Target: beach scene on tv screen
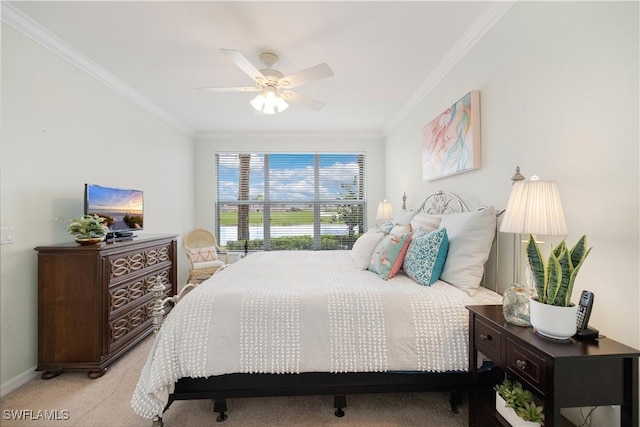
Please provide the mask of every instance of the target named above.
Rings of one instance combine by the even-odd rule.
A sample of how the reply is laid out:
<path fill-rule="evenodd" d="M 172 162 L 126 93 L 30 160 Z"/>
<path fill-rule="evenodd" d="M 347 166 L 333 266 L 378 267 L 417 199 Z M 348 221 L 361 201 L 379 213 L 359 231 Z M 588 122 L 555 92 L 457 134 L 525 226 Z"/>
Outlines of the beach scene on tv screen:
<path fill-rule="evenodd" d="M 138 190 L 116 189 L 97 186 L 92 186 L 89 191 L 89 200 L 88 213 L 92 214 L 96 214 L 107 219 L 108 226 L 113 230 L 126 229 L 143 229 L 143 192 Z"/>

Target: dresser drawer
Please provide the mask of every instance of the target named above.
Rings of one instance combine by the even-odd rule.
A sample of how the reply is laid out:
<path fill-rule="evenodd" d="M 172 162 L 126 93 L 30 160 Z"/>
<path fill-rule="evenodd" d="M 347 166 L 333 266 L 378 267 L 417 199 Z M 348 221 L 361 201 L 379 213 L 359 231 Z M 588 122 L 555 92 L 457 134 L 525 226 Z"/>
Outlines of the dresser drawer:
<path fill-rule="evenodd" d="M 519 345 L 508 337 L 506 341 L 507 351 L 507 370 L 509 370 L 524 380 L 532 387 L 536 388 L 539 392 L 544 394 L 545 386 L 545 360 L 534 353 Z"/>
<path fill-rule="evenodd" d="M 152 314 L 155 302 L 155 296 L 148 295 L 141 299 L 142 304 L 109 320 L 108 352 L 111 353 L 118 350 L 136 338 L 142 333 L 148 332 L 152 322 L 151 314 Z M 168 287 L 163 294 L 163 298 L 170 296 L 172 290 Z M 168 306 L 164 308 L 165 316 L 171 310 Z"/>
<path fill-rule="evenodd" d="M 118 283 L 109 287 L 109 318 L 120 317 L 120 313 L 131 310 L 132 307 L 137 306 L 141 304 L 140 299 L 153 292 L 153 287 L 159 282 L 166 290 L 170 290 L 172 286 L 170 279 L 170 267 L 161 271 L 152 273 L 123 282 Z"/>
<path fill-rule="evenodd" d="M 475 323 L 474 341 L 479 351 L 497 364 L 504 364 L 502 332 L 497 329 L 481 321 L 476 318 Z"/>
<path fill-rule="evenodd" d="M 125 279 L 129 276 L 146 269 L 152 268 L 161 264 L 171 262 L 171 243 L 164 244 L 123 253 L 108 255 L 107 260 L 110 270 L 109 282 Z"/>

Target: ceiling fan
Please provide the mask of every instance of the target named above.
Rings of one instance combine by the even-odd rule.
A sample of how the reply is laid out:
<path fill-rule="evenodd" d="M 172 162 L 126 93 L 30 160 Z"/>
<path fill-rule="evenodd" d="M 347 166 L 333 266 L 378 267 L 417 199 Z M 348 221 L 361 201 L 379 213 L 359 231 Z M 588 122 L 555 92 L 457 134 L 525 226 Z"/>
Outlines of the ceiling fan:
<path fill-rule="evenodd" d="M 288 107 L 288 103 L 299 104 L 314 110 L 319 110 L 324 107 L 325 103 L 291 90 L 306 83 L 333 76 L 333 71 L 325 62 L 287 76 L 273 68 L 277 63 L 278 57 L 275 53 L 265 52 L 260 55 L 260 60 L 265 68 L 258 70 L 239 50 L 227 49 L 220 50 L 241 70 L 254 80 L 255 86 L 241 87 L 200 87 L 200 89 L 217 92 L 261 92 L 256 98 L 251 101 L 251 105 L 257 110 L 267 114 L 273 114 L 284 111 Z"/>

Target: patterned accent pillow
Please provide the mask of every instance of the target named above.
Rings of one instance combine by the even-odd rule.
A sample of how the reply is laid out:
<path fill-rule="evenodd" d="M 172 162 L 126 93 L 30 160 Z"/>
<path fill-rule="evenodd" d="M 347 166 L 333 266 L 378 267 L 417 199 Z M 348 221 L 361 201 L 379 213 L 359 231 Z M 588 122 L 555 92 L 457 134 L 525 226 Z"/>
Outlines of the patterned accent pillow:
<path fill-rule="evenodd" d="M 403 267 L 406 274 L 418 283 L 425 286 L 429 286 L 439 279 L 447 257 L 448 249 L 448 243 L 447 230 L 443 228 L 430 232 L 421 226 L 414 234 L 404 259 Z"/>
<path fill-rule="evenodd" d="M 401 252 L 411 233 L 406 233 L 401 235 L 387 234 L 383 238 L 378 244 L 371 256 L 368 268 L 368 270 L 378 273 L 385 281 L 391 277 L 390 274 L 397 258 Z"/>
<path fill-rule="evenodd" d="M 218 260 L 218 255 L 215 246 L 208 246 L 210 247 L 195 248 L 188 250 L 193 263 L 202 262 L 213 261 Z"/>

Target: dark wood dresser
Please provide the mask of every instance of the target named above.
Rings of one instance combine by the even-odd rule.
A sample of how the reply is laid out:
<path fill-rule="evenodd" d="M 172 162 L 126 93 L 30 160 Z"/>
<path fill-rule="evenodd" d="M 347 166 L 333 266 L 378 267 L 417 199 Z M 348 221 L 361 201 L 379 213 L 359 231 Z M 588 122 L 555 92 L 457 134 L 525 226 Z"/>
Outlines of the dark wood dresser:
<path fill-rule="evenodd" d="M 166 296 L 175 295 L 177 291 L 176 235 L 144 235 L 130 240 L 87 246 L 82 246 L 75 243 L 35 247 L 38 254 L 38 370 L 43 370 L 42 379 L 51 378 L 66 370 L 87 371 L 90 378 L 96 378 L 103 375 L 108 365 L 152 332 L 152 321 L 150 316 L 155 297 L 149 289 L 157 283 L 164 285 Z"/>

